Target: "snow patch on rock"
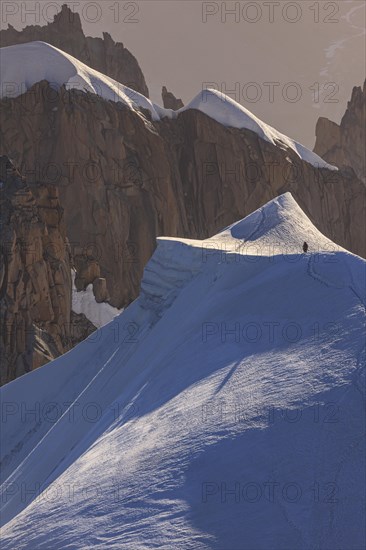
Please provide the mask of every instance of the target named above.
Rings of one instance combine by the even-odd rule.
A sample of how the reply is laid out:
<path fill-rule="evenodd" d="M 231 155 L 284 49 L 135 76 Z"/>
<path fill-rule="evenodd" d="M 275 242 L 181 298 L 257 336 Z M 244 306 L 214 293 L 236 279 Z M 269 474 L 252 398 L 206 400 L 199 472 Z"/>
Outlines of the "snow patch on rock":
<path fill-rule="evenodd" d="M 123 309 L 118 309 L 105 302 L 98 303 L 95 299 L 93 291 L 93 284 L 89 284 L 85 291 L 77 291 L 75 284 L 75 271 L 72 270 L 72 279 L 73 283 L 72 292 L 72 310 L 78 314 L 83 314 L 92 322 L 95 327 L 100 328 L 107 324 L 123 311 Z"/>

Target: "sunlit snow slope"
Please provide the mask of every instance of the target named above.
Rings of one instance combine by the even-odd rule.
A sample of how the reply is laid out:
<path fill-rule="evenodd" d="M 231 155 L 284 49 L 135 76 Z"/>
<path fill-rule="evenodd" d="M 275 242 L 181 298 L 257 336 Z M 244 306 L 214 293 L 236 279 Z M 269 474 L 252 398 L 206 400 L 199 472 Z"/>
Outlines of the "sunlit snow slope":
<path fill-rule="evenodd" d="M 6 47 L 0 49 L 0 63 L 1 67 L 0 84 L 0 97 L 16 97 L 24 93 L 39 81 L 46 80 L 57 90 L 64 85 L 69 89 L 77 89 L 81 91 L 96 94 L 107 100 L 120 102 L 130 109 L 140 112 L 140 108 L 147 109 L 151 114 L 152 120 L 157 121 L 165 117 L 174 118 L 183 111 L 192 109 L 199 110 L 220 123 L 224 126 L 250 130 L 259 135 L 262 139 L 280 147 L 292 149 L 300 158 L 318 168 L 339 169 L 328 164 L 317 155 L 299 143 L 279 132 L 259 119 L 243 106 L 221 92 L 211 89 L 202 91 L 186 106 L 177 111 L 163 108 L 151 102 L 148 98 L 105 75 L 89 67 L 72 56 L 49 44 L 38 41 Z"/>
<path fill-rule="evenodd" d="M 282 550 L 311 549 L 361 549 L 364 545 L 364 371 L 365 261 L 328 241 L 311 223 L 289 194 L 284 194 L 207 241 L 160 238 L 156 252 L 145 269 L 140 297 L 114 320 L 61 358 L 1 388 L 2 412 L 2 549 L 76 548 Z M 309 243 L 309 253 L 302 254 L 303 240 Z"/>

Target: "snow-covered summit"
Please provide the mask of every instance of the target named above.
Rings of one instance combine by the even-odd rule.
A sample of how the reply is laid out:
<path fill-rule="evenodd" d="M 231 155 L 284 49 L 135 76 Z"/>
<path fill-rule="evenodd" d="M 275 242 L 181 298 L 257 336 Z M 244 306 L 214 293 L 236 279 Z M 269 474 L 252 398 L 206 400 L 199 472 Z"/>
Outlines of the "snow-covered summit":
<path fill-rule="evenodd" d="M 223 93 L 213 89 L 209 89 L 201 92 L 186 106 L 176 112 L 181 112 L 185 110 L 194 109 L 201 111 L 225 126 L 241 129 L 247 129 L 253 131 L 261 138 L 275 145 L 291 149 L 303 160 L 318 168 L 325 168 L 333 170 L 339 169 L 327 163 L 317 155 L 299 143 L 278 131 L 262 121 L 242 105 Z"/>
<path fill-rule="evenodd" d="M 81 546 L 107 548 L 236 549 L 251 549 L 360 548 L 364 546 L 363 516 L 366 497 L 360 480 L 364 471 L 364 381 L 365 261 L 333 245 L 317 231 L 289 194 L 284 194 L 207 241 L 162 238 L 144 273 L 140 297 L 115 319 L 64 356 L 4 386 L 0 391 L 2 405 L 1 489 L 2 549 L 77 548 Z M 309 242 L 309 253 L 302 254 L 302 240 Z"/>
<path fill-rule="evenodd" d="M 293 150 L 300 158 L 318 168 L 337 169 L 327 163 L 317 155 L 299 143 L 276 130 L 259 119 L 243 106 L 221 92 L 211 89 L 202 91 L 187 105 L 176 111 L 160 107 L 141 94 L 89 67 L 72 56 L 44 42 L 37 41 L 28 43 L 5 47 L 0 49 L 1 74 L 0 89 L 1 97 L 16 97 L 24 93 L 34 84 L 46 79 L 53 87 L 58 88 L 64 84 L 69 90 L 75 88 L 85 92 L 95 93 L 107 100 L 121 102 L 129 108 L 137 111 L 141 108 L 149 110 L 154 121 L 158 121 L 165 117 L 176 118 L 181 112 L 192 109 L 199 110 L 228 128 L 248 129 L 256 133 L 261 138 L 275 145 Z"/>
<path fill-rule="evenodd" d="M 365 290 L 362 286 L 362 277 L 365 267 L 362 261 L 353 260 L 353 268 L 358 276 L 352 277 L 348 265 L 349 260 L 338 262 L 342 257 L 351 258 L 349 252 L 325 237 L 313 224 L 294 199 L 291 193 L 287 192 L 273 199 L 243 219 L 231 225 L 214 236 L 204 240 L 170 237 L 157 237 L 157 250 L 145 269 L 141 285 L 141 301 L 146 301 L 152 309 L 160 311 L 162 305 L 164 310 L 176 295 L 177 290 L 199 272 L 201 272 L 205 264 L 215 263 L 242 262 L 248 265 L 252 263 L 258 264 L 261 270 L 275 263 L 301 262 L 307 260 L 302 248 L 305 240 L 309 248 L 309 272 L 316 273 L 320 280 L 324 278 L 336 285 L 349 286 L 359 295 L 364 295 Z M 337 263 L 337 270 L 333 273 L 333 263 Z"/>
<path fill-rule="evenodd" d="M 16 97 L 24 93 L 36 83 L 44 80 L 48 81 L 53 88 L 58 89 L 64 85 L 69 89 L 74 89 L 99 95 L 106 100 L 121 102 L 131 109 L 145 108 L 151 111 L 154 121 L 159 119 L 150 100 L 141 94 L 121 84 L 109 77 L 89 67 L 69 54 L 47 43 L 38 41 L 6 47 L 0 49 L 1 78 L 0 83 L 0 91 L 1 97 Z"/>
<path fill-rule="evenodd" d="M 217 234 L 203 241 L 191 239 L 182 239 L 162 237 L 158 238 L 158 243 L 165 240 L 181 242 L 194 247 L 222 248 L 227 252 L 232 252 L 244 254 L 253 254 L 257 256 L 266 256 L 280 254 L 301 254 L 303 241 L 307 242 L 312 252 L 327 252 L 344 250 L 322 234 L 313 224 L 294 199 L 289 191 L 267 203 L 243 219 L 234 223 Z"/>

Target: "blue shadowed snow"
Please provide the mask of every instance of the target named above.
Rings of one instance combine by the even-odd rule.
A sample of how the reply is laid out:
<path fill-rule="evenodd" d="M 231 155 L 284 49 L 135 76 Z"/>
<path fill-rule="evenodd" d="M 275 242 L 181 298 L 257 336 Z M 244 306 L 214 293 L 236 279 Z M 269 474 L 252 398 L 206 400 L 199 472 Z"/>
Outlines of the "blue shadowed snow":
<path fill-rule="evenodd" d="M 113 321 L 63 357 L 1 388 L 3 416 L 2 433 L 2 548 L 111 548 L 228 549 L 253 550 L 358 549 L 364 546 L 364 374 L 365 262 L 329 241 L 311 223 L 289 194 L 283 195 L 207 241 L 160 238 L 157 249 L 145 270 L 139 298 Z M 38 485 L 43 492 L 35 498 L 29 491 Z M 303 240 L 309 243 L 309 253 L 302 254 Z M 25 409 L 37 412 L 26 415 Z"/>

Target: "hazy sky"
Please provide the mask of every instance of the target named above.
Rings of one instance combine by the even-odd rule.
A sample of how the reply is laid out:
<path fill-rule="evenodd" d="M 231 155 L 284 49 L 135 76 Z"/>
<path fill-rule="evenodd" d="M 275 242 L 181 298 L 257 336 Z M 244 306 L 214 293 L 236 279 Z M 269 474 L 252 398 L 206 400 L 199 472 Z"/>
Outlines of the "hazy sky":
<path fill-rule="evenodd" d="M 115 40 L 123 42 L 137 58 L 143 71 L 153 100 L 161 104 L 161 86 L 165 85 L 186 103 L 198 93 L 206 83 L 211 83 L 238 101 L 266 122 L 310 147 L 314 146 L 316 121 L 319 116 L 326 116 L 339 123 L 354 85 L 362 85 L 365 75 L 365 0 L 317 1 L 313 0 L 283 1 L 221 1 L 203 2 L 199 0 L 138 0 L 134 1 L 106 0 L 101 1 L 77 0 L 66 3 L 81 15 L 84 30 L 87 35 L 101 36 L 103 31 L 109 32 Z M 6 27 L 8 22 L 19 29 L 28 24 L 47 24 L 63 1 L 12 1 L 2 0 L 1 26 Z"/>

